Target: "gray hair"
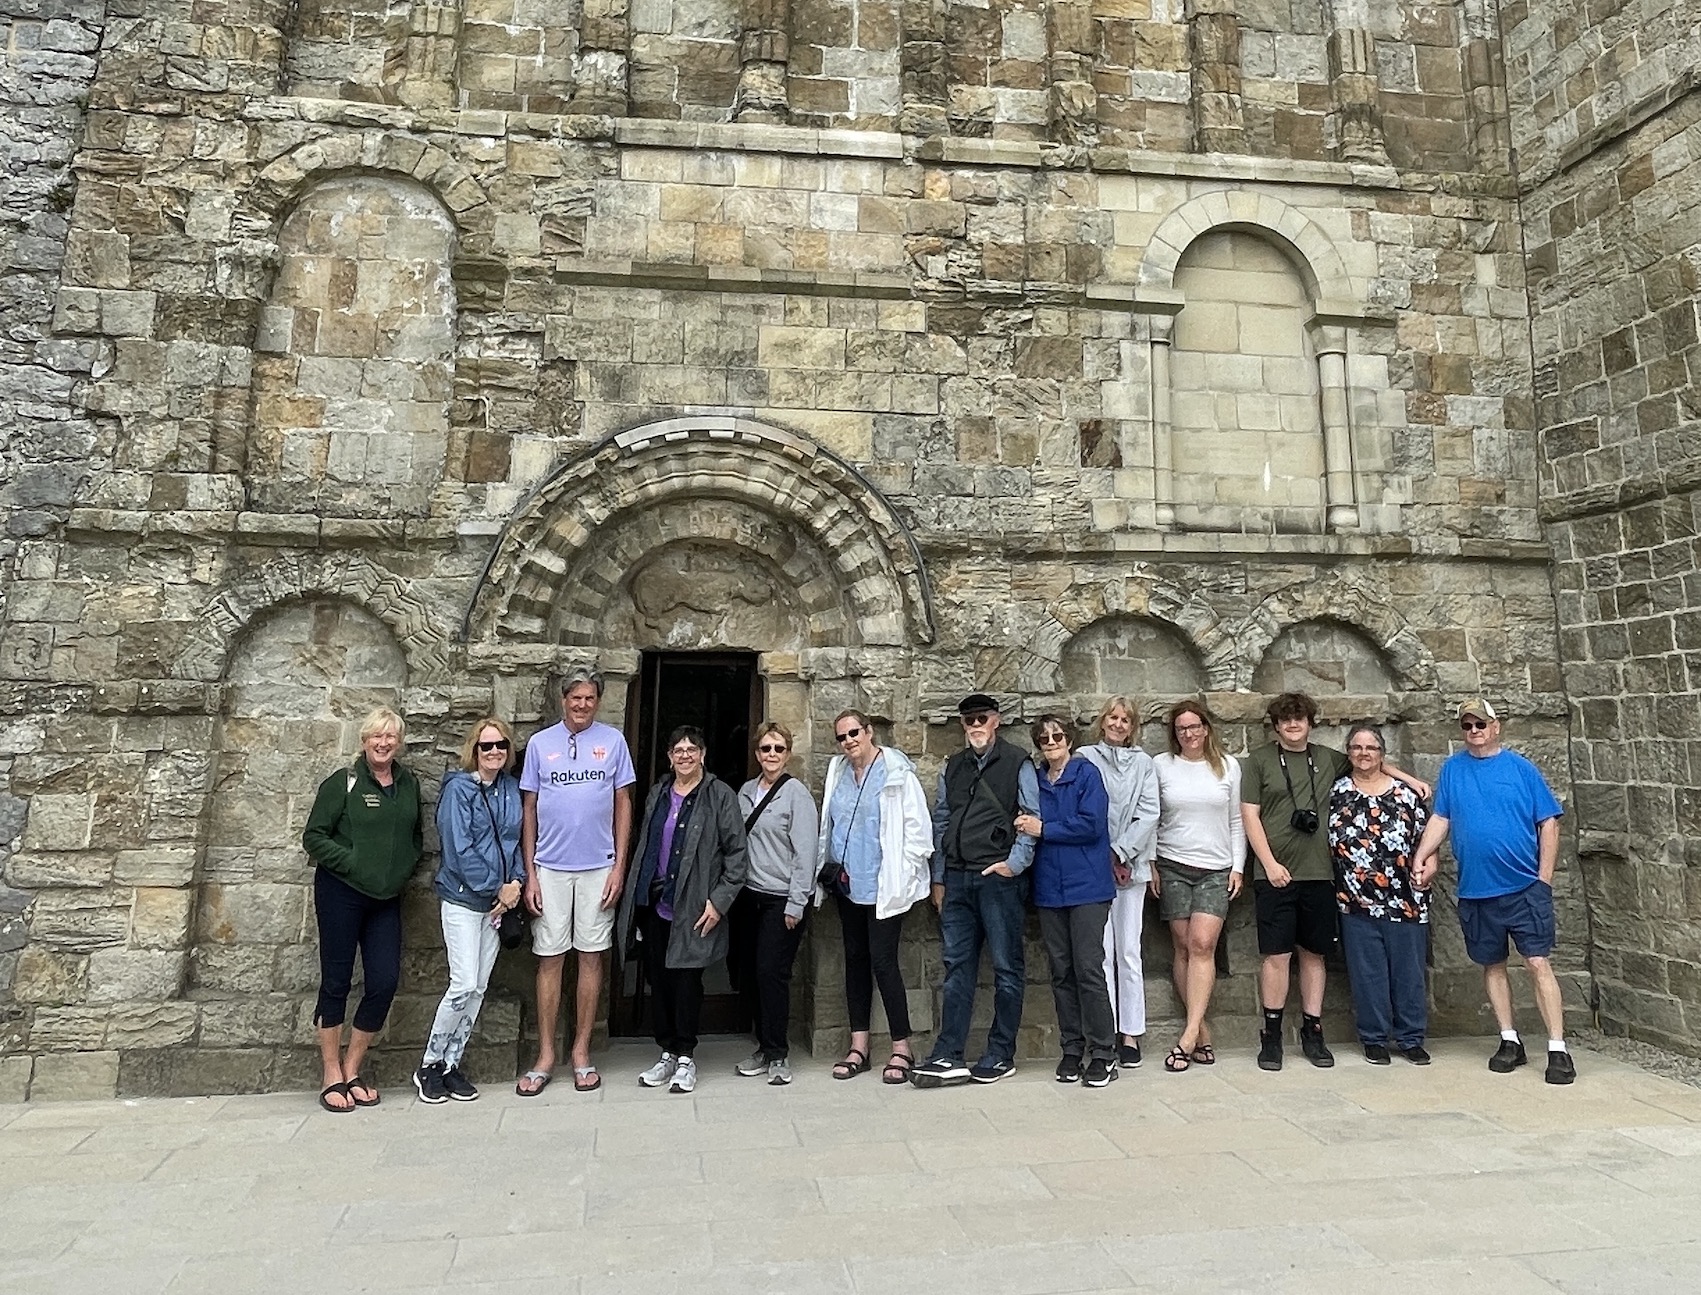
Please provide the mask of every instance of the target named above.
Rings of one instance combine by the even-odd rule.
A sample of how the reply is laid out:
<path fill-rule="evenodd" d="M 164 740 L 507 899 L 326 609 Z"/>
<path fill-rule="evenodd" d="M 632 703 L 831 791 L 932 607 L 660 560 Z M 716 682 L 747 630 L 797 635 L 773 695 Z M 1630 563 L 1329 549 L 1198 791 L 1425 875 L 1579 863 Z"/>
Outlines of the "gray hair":
<path fill-rule="evenodd" d="M 1376 741 L 1380 754 L 1387 755 L 1387 745 L 1384 735 L 1379 727 L 1371 723 L 1366 722 L 1353 725 L 1346 736 L 1345 745 L 1350 748 L 1354 738 L 1361 734 L 1368 734 Z"/>
<path fill-rule="evenodd" d="M 562 678 L 560 690 L 563 697 L 576 686 L 587 684 L 593 687 L 599 699 L 603 698 L 605 687 L 605 681 L 601 672 L 589 667 L 577 667 Z"/>

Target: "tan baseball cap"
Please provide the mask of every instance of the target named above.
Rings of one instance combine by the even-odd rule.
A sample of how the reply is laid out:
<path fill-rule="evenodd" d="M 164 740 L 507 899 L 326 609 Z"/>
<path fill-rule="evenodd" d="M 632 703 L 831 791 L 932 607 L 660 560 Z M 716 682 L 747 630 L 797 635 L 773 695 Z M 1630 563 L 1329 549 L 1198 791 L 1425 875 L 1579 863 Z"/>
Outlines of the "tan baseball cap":
<path fill-rule="evenodd" d="M 1456 718 L 1461 719 L 1470 716 L 1490 721 L 1498 720 L 1498 716 L 1491 704 L 1485 699 L 1480 697 L 1472 697 L 1463 701 L 1458 705 Z"/>

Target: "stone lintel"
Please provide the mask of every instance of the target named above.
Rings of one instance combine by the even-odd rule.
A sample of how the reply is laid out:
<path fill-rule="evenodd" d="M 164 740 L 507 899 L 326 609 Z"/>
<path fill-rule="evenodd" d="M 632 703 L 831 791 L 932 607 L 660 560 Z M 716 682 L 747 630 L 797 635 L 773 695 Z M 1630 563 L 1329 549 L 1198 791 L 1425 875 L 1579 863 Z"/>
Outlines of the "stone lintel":
<path fill-rule="evenodd" d="M 1558 523 L 1617 511 L 1655 499 L 1701 490 L 1701 455 L 1649 472 L 1632 474 L 1619 481 L 1609 482 L 1543 498 L 1538 504 L 1538 514 L 1543 523 Z"/>

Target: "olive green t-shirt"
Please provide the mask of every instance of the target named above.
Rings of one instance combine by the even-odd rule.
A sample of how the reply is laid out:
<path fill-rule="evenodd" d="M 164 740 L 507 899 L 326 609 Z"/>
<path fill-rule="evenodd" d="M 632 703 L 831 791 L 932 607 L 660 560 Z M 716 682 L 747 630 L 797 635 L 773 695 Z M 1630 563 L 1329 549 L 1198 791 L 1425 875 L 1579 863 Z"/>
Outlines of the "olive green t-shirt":
<path fill-rule="evenodd" d="M 1330 790 L 1336 780 L 1350 771 L 1350 765 L 1343 752 L 1313 743 L 1302 753 L 1286 753 L 1275 742 L 1252 750 L 1242 759 L 1241 801 L 1260 807 L 1262 823 L 1274 858 L 1289 870 L 1296 880 L 1333 880 L 1333 870 L 1327 837 Z M 1314 809 L 1318 816 L 1318 831 L 1309 835 L 1296 831 L 1289 821 L 1295 808 Z M 1264 877 L 1263 869 L 1259 863 L 1256 877 Z M 1285 753 L 1286 777 L 1281 763 Z"/>

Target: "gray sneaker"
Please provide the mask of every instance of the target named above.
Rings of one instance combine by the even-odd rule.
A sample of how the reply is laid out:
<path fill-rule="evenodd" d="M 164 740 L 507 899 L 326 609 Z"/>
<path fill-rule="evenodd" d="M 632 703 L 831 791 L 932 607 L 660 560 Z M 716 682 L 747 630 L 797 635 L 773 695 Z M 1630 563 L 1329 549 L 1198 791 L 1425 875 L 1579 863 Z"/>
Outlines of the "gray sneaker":
<path fill-rule="evenodd" d="M 680 1060 L 672 1054 L 664 1051 L 653 1065 L 641 1073 L 638 1078 L 641 1085 L 652 1088 L 664 1086 L 674 1075 Z"/>
<path fill-rule="evenodd" d="M 768 1083 L 774 1086 L 789 1085 L 792 1081 L 792 1072 L 787 1058 L 778 1058 L 768 1063 L 767 1068 Z"/>
<path fill-rule="evenodd" d="M 737 1064 L 735 1072 L 741 1076 L 754 1077 L 769 1074 L 769 1063 L 761 1051 L 757 1050 Z"/>
<path fill-rule="evenodd" d="M 693 1092 L 696 1084 L 697 1072 L 694 1060 L 688 1056 L 682 1056 L 677 1059 L 669 1091 L 676 1094 L 688 1094 Z"/>

